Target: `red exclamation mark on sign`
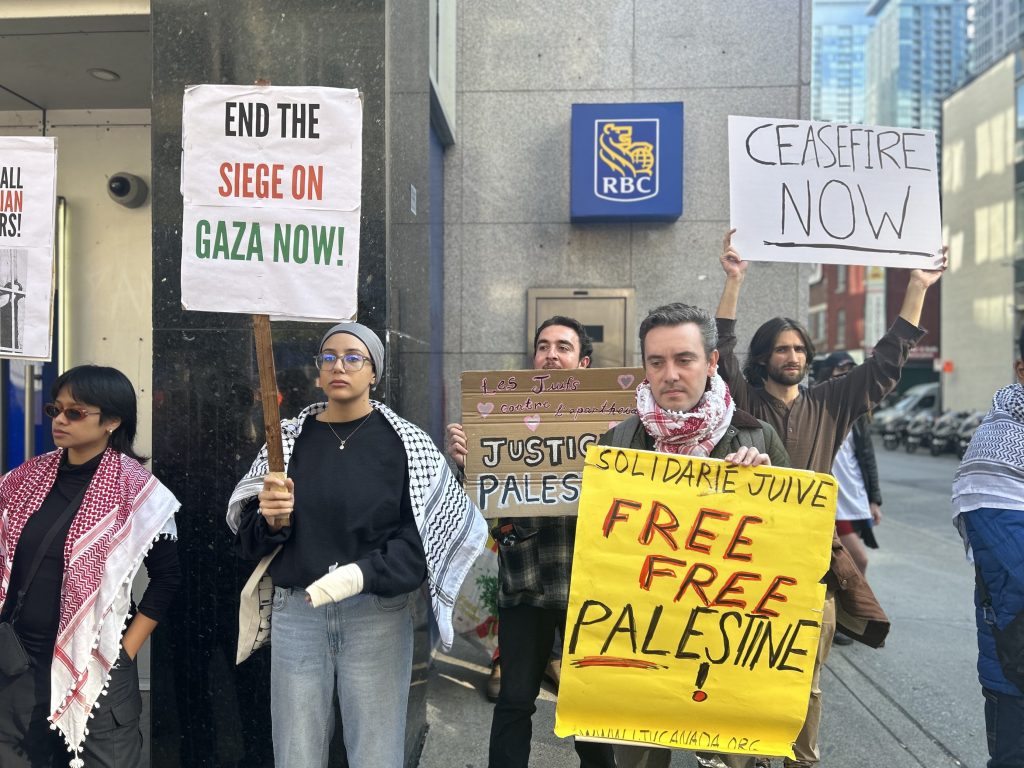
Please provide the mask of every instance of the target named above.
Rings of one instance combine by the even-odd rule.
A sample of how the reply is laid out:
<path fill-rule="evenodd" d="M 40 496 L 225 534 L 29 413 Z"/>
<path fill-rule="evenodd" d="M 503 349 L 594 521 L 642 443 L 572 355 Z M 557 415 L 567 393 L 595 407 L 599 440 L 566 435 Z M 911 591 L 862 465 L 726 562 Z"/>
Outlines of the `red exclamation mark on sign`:
<path fill-rule="evenodd" d="M 343 244 L 345 229 L 344 227 L 336 227 L 337 235 L 337 249 L 339 258 L 336 262 L 338 266 L 343 266 L 344 262 L 341 257 L 343 253 Z"/>
<path fill-rule="evenodd" d="M 694 691 L 691 698 L 696 702 L 702 702 L 706 700 L 708 696 L 702 689 L 706 681 L 710 666 L 709 662 L 705 662 L 700 664 L 696 679 L 696 686 L 698 690 Z"/>

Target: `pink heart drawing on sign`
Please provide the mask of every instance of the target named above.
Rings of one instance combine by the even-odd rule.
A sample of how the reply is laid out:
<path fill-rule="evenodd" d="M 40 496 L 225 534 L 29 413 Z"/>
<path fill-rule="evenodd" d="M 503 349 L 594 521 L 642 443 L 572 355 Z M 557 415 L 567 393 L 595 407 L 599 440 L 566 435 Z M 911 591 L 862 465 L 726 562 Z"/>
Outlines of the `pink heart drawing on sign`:
<path fill-rule="evenodd" d="M 629 388 L 633 383 L 635 379 L 634 375 L 630 374 L 623 374 L 618 376 L 617 381 L 620 387 L 624 390 Z"/>
<path fill-rule="evenodd" d="M 537 428 L 541 421 L 541 417 L 538 415 L 528 415 L 523 418 L 524 424 L 532 431 L 536 431 Z"/>
<path fill-rule="evenodd" d="M 609 422 L 608 423 L 608 428 L 611 429 L 615 428 L 620 422 L 616 421 L 611 421 Z"/>
<path fill-rule="evenodd" d="M 476 407 L 478 412 L 482 418 L 486 418 L 490 414 L 491 414 L 494 408 L 494 403 L 490 402 L 486 403 L 478 403 Z"/>

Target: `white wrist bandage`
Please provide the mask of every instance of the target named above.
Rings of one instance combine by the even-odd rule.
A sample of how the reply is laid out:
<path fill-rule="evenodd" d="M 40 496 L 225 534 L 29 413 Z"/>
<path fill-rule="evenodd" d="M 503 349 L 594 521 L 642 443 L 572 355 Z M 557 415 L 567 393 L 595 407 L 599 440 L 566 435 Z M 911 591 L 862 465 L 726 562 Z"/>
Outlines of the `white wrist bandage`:
<path fill-rule="evenodd" d="M 351 563 L 338 568 L 316 580 L 306 588 L 311 604 L 316 607 L 332 602 L 339 602 L 361 592 L 363 588 L 363 573 L 357 564 Z"/>

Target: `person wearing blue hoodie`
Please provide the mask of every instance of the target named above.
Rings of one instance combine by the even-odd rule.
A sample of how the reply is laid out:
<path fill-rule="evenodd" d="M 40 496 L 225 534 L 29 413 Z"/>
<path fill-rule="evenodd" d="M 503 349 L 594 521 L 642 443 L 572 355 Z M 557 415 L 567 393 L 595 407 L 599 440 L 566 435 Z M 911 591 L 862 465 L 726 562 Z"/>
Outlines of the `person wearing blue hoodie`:
<path fill-rule="evenodd" d="M 985 700 L 985 716 L 989 755 L 988 768 L 1021 768 L 1024 764 L 1024 691 L 1010 679 L 998 658 L 993 628 L 1003 632 L 1024 610 L 1024 335 L 1023 331 L 1018 343 L 1020 356 L 1015 365 L 1018 382 L 996 391 L 993 406 L 973 438 L 955 477 L 953 487 L 954 522 L 976 567 L 975 605 L 979 647 L 978 670 Z"/>

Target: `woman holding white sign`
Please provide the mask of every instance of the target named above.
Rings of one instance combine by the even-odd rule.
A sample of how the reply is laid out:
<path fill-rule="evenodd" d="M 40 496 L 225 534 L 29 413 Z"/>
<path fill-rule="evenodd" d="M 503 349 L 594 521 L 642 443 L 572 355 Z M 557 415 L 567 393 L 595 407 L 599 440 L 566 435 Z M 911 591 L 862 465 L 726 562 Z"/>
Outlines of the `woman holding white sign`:
<path fill-rule="evenodd" d="M 296 419 L 282 421 L 287 481 L 267 478 L 266 446 L 236 488 L 229 505 L 228 520 L 246 557 L 263 558 L 243 595 L 239 661 L 266 639 L 266 623 L 272 619 L 271 707 L 276 768 L 313 768 L 326 765 L 334 727 L 333 698 L 337 694 L 342 714 L 346 752 L 352 768 L 401 768 L 404 762 L 405 723 L 413 653 L 413 593 L 428 579 L 433 610 L 445 645 L 452 643 L 451 609 L 464 576 L 484 545 L 487 528 L 428 435 L 368 396 L 383 370 L 384 346 L 372 330 L 357 323 L 340 323 L 324 334 L 315 361 L 327 401 L 309 405 Z M 251 624 L 244 619 L 250 602 L 271 594 L 266 577 L 273 581 L 272 604 L 263 606 L 262 621 Z"/>

